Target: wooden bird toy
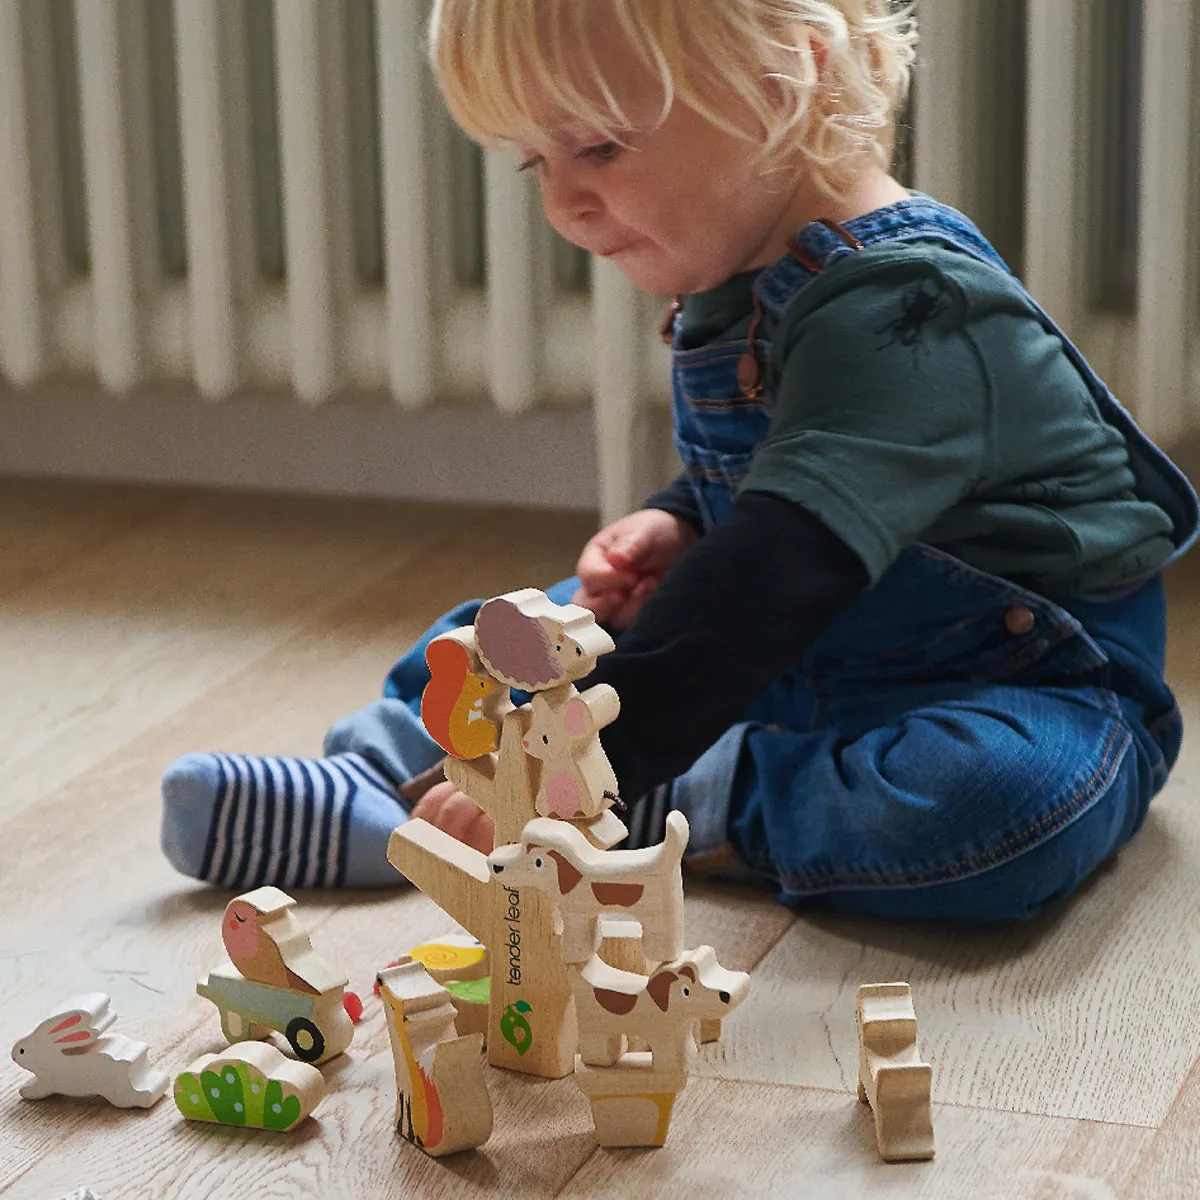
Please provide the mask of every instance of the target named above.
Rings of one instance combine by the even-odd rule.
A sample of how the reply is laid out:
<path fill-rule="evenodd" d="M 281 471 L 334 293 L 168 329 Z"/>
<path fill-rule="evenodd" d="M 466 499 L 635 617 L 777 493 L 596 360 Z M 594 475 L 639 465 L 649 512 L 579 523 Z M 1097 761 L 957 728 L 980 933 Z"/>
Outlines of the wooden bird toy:
<path fill-rule="evenodd" d="M 507 686 L 488 675 L 479 658 L 473 626 L 465 626 L 431 640 L 426 651 L 426 662 L 430 670 L 430 679 L 421 696 L 421 717 L 426 730 L 440 747 L 455 758 L 469 760 L 498 749 L 500 724 L 506 711 L 512 708 Z"/>
<path fill-rule="evenodd" d="M 491 1134 L 493 1122 L 492 1108 L 483 1077 L 482 1038 L 480 1034 L 457 1035 L 454 1008 L 445 989 L 431 979 L 423 964 L 413 961 L 383 970 L 379 976 L 396 1071 L 397 1086 L 396 1129 L 402 1136 L 435 1158 L 481 1145 Z"/>
<path fill-rule="evenodd" d="M 859 1039 L 858 1100 L 870 1104 L 874 1115 L 877 1143 L 881 1157 L 888 1161 L 928 1159 L 934 1156 L 931 1098 L 932 1068 L 920 1060 L 917 1048 L 917 1023 L 909 984 L 902 982 L 863 985 L 858 989 L 857 1020 Z"/>
<path fill-rule="evenodd" d="M 683 934 L 683 905 L 681 858 L 688 839 L 688 823 L 682 813 L 674 810 L 668 814 L 664 841 L 656 846 L 627 851 L 607 851 L 591 845 L 579 830 L 567 822 L 538 817 L 526 825 L 518 843 L 498 847 L 487 859 L 494 874 L 505 886 L 531 886 L 548 894 L 562 918 L 562 952 L 565 963 L 586 963 L 600 946 L 599 918 L 605 914 L 637 918 L 643 929 L 643 950 L 648 959 L 660 962 L 672 959 L 681 951 Z"/>
<path fill-rule="evenodd" d="M 228 903 L 222 922 L 222 938 L 229 957 L 197 985 L 197 992 L 219 1007 L 223 1032 L 231 1043 L 264 1037 L 271 1028 L 285 1035 L 297 1057 L 306 1062 L 321 1062 L 343 1052 L 353 1040 L 353 1026 L 342 997 L 348 981 L 313 950 L 308 934 L 292 912 L 296 901 L 278 888 L 268 886 L 240 895 Z"/>
<path fill-rule="evenodd" d="M 147 1044 L 120 1034 L 107 1033 L 116 1019 L 107 994 L 89 993 L 57 1005 L 54 1013 L 12 1046 L 12 1061 L 35 1076 L 20 1088 L 21 1097 L 31 1101 L 57 1094 L 70 1097 L 101 1097 L 117 1108 L 152 1107 L 165 1093 L 170 1077 L 149 1063 Z"/>
<path fill-rule="evenodd" d="M 313 1112 L 325 1094 L 325 1082 L 321 1072 L 311 1065 L 289 1059 L 268 1043 L 244 1042 L 236 1050 L 202 1056 L 176 1078 L 173 1093 L 176 1106 L 186 1119 L 232 1126 L 288 1132 Z"/>

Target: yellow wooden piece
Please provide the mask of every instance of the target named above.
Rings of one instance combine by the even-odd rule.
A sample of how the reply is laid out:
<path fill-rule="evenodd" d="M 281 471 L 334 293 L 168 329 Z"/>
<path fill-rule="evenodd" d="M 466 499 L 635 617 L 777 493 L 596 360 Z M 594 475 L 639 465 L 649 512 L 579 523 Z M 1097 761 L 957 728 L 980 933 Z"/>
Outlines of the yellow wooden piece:
<path fill-rule="evenodd" d="M 658 1147 L 664 1145 L 668 1134 L 675 1099 L 687 1082 L 686 1072 L 654 1069 L 650 1053 L 632 1052 L 625 1054 L 609 1067 L 593 1067 L 576 1058 L 575 1081 L 590 1103 L 598 1142 L 603 1147 Z"/>
<path fill-rule="evenodd" d="M 396 1130 L 435 1158 L 483 1144 L 491 1134 L 494 1117 L 483 1076 L 481 1034 L 457 1035 L 454 1008 L 445 989 L 431 979 L 422 964 L 414 961 L 385 969 L 379 976 L 396 1070 L 397 1086 Z"/>
<path fill-rule="evenodd" d="M 935 1155 L 931 1105 L 931 1067 L 920 1060 L 917 1048 L 917 1022 L 908 983 L 863 984 L 858 990 L 857 1019 L 859 1038 L 859 1100 L 872 1106 L 879 1152 L 886 1161 L 928 1159 Z"/>

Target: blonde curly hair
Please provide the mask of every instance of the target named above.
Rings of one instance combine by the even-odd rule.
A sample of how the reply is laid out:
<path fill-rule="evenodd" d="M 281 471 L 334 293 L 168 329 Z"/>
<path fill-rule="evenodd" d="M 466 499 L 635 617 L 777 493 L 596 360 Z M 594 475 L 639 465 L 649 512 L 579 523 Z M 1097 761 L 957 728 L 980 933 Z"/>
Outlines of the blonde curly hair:
<path fill-rule="evenodd" d="M 588 38 L 591 21 L 611 13 L 629 49 L 661 90 L 659 121 L 680 101 L 718 128 L 757 145 L 764 172 L 792 164 L 798 151 L 817 185 L 835 197 L 849 185 L 866 154 L 887 168 L 892 154 L 896 114 L 907 94 L 917 35 L 911 4 L 887 0 L 435 0 L 430 23 L 430 52 L 437 78 L 453 117 L 471 137 L 485 145 L 545 141 L 555 126 L 579 122 L 601 137 L 621 144 L 632 128 Z M 719 102 L 730 87 L 742 98 L 746 111 L 733 117 Z"/>

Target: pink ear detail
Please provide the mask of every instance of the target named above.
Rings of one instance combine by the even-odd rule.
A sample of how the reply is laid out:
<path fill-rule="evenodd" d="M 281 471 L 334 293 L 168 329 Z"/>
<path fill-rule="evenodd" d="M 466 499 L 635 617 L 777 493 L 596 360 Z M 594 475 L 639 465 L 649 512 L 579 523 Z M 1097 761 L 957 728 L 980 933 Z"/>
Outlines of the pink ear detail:
<path fill-rule="evenodd" d="M 590 711 L 584 701 L 580 699 L 570 701 L 565 711 L 563 724 L 566 732 L 573 737 L 583 736 L 587 731 L 590 717 Z"/>
<path fill-rule="evenodd" d="M 89 1031 L 78 1031 L 59 1038 L 55 1039 L 56 1044 L 74 1043 L 89 1040 L 92 1036 Z"/>
<path fill-rule="evenodd" d="M 68 1017 L 50 1030 L 50 1033 L 57 1033 L 79 1023 L 82 1019 L 82 1015 L 77 1013 Z"/>

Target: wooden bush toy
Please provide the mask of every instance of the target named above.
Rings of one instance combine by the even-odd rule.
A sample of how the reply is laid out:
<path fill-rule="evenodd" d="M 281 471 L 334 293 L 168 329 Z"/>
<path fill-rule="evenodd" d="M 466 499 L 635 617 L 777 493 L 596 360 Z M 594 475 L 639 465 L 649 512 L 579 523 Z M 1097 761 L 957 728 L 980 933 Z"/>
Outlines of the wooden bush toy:
<path fill-rule="evenodd" d="M 413 961 L 384 969 L 379 978 L 395 1065 L 397 1084 L 396 1129 L 401 1135 L 435 1158 L 480 1145 L 492 1134 L 493 1115 L 483 1075 L 481 1034 L 457 1035 L 454 1009 L 446 990 L 431 979 L 423 964 Z"/>
<path fill-rule="evenodd" d="M 120 1034 L 107 1033 L 116 1019 L 107 994 L 89 993 L 62 1003 L 30 1033 L 13 1044 L 11 1053 L 14 1063 L 33 1074 L 35 1078 L 21 1087 L 20 1096 L 30 1101 L 56 1094 L 71 1097 L 102 1097 L 117 1108 L 152 1107 L 165 1093 L 170 1077 L 149 1063 L 147 1044 Z"/>
<path fill-rule="evenodd" d="M 276 887 L 261 887 L 230 900 L 222 919 L 222 936 L 229 957 L 196 986 L 198 994 L 215 1003 L 220 1013 L 222 1031 L 231 1043 L 262 1038 L 272 1029 L 283 1034 L 300 1060 L 318 1064 L 343 1052 L 353 1040 L 353 1026 L 342 999 L 347 981 L 314 952 L 307 932 L 291 911 L 296 901 Z"/>
<path fill-rule="evenodd" d="M 319 1070 L 310 1065 L 287 1058 L 271 1044 L 256 1042 L 247 1042 L 226 1053 L 203 1055 L 175 1079 L 173 1094 L 176 1106 L 186 1119 L 232 1126 L 288 1132 L 313 1112 L 325 1094 L 325 1081 Z"/>
<path fill-rule="evenodd" d="M 657 846 L 627 851 L 601 850 L 589 844 L 581 832 L 568 823 L 539 817 L 526 825 L 518 843 L 499 847 L 487 859 L 495 876 L 506 886 L 533 886 L 549 895 L 562 919 L 562 954 L 566 963 L 584 963 L 593 957 L 600 943 L 599 917 L 616 912 L 637 919 L 642 926 L 643 951 L 649 960 L 668 961 L 680 953 L 683 934 L 683 905 L 681 858 L 688 839 L 688 823 L 681 812 L 668 813 L 665 840 Z"/>
<path fill-rule="evenodd" d="M 858 990 L 857 1021 L 859 1040 L 858 1098 L 861 1102 L 870 1104 L 874 1116 L 879 1154 L 887 1161 L 927 1159 L 934 1155 L 931 1101 L 932 1067 L 920 1061 L 917 1048 L 917 1022 L 908 983 L 863 984 Z"/>

